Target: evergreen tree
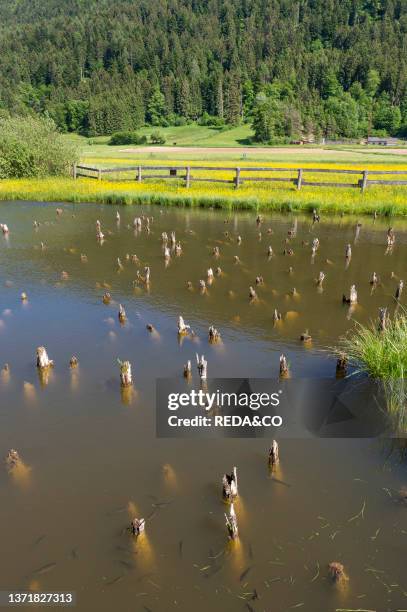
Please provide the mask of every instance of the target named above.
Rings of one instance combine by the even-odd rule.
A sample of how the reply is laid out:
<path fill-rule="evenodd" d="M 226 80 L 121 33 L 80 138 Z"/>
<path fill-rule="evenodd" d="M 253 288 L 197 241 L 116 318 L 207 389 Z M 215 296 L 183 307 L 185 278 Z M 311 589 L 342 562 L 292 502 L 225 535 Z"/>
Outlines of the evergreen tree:
<path fill-rule="evenodd" d="M 157 126 L 161 125 L 167 113 L 167 109 L 164 96 L 160 90 L 158 86 L 153 89 L 147 107 L 147 121 L 153 125 Z"/>

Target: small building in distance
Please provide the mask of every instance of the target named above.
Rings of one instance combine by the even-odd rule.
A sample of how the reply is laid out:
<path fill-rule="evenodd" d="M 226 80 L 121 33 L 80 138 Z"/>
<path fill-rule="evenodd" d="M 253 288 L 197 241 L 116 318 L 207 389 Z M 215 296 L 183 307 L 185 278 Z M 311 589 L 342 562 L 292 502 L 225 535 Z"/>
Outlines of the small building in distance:
<path fill-rule="evenodd" d="M 365 140 L 365 144 L 383 146 L 396 146 L 401 144 L 401 142 L 398 138 L 385 136 L 381 137 L 374 136 L 370 136 Z"/>

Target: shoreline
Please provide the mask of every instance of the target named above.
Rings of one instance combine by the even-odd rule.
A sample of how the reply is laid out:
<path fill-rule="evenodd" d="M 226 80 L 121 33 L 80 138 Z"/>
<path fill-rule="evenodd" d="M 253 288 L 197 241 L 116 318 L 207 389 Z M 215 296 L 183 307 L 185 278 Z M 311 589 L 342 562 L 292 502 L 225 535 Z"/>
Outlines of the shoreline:
<path fill-rule="evenodd" d="M 407 216 L 407 188 L 384 188 L 372 187 L 365 194 L 356 193 L 353 189 L 332 190 L 328 188 L 306 188 L 301 191 L 275 188 L 270 189 L 262 188 L 252 189 L 244 186 L 239 189 L 239 193 L 227 187 L 214 192 L 204 184 L 193 186 L 186 192 L 185 187 L 174 185 L 164 185 L 158 182 L 139 185 L 133 181 L 116 182 L 112 181 L 96 181 L 88 179 L 52 178 L 5 180 L 0 181 L 0 201 L 30 201 L 86 203 L 92 202 L 101 204 L 124 205 L 145 205 L 149 204 L 190 208 L 214 208 L 228 210 L 243 210 L 308 213 L 316 209 L 321 213 L 351 215 L 371 215 L 375 212 L 379 215 L 389 217 L 396 216 L 403 217 Z"/>

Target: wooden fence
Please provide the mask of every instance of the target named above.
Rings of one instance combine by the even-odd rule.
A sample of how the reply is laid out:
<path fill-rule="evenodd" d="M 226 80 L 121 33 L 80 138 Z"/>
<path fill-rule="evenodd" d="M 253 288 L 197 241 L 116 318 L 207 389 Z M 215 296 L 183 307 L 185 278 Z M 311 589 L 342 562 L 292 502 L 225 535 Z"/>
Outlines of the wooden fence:
<path fill-rule="evenodd" d="M 236 189 L 245 182 L 282 182 L 293 183 L 299 190 L 304 186 L 311 186 L 343 188 L 356 188 L 364 192 L 369 185 L 389 185 L 394 186 L 407 185 L 407 170 L 362 170 L 323 168 L 289 168 L 267 167 L 240 167 L 186 166 L 174 166 L 144 165 L 103 168 L 97 168 L 84 165 L 74 165 L 73 172 L 73 178 L 84 177 L 102 180 L 103 175 L 121 173 L 136 173 L 131 179 L 140 182 L 146 179 L 154 179 L 167 180 L 171 179 L 182 180 L 188 189 L 193 182 L 232 183 Z M 338 174 L 359 176 L 356 182 L 320 181 L 306 181 L 305 174 Z M 231 178 L 218 178 L 195 175 L 191 173 L 202 171 L 214 173 L 219 172 L 231 172 Z M 273 173 L 295 173 L 295 176 L 272 176 Z M 397 177 L 392 179 L 374 178 L 380 176 L 392 176 Z M 253 176 L 254 173 L 262 173 L 264 176 Z M 405 180 L 400 180 L 398 176 L 406 176 Z"/>

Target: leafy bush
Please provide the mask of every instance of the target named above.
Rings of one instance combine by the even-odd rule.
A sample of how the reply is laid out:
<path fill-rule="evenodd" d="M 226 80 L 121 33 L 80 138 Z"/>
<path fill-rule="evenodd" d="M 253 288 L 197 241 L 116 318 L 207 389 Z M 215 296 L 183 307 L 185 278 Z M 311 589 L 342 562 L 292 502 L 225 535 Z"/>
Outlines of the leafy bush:
<path fill-rule="evenodd" d="M 166 140 L 161 131 L 156 130 L 151 133 L 150 140 L 152 144 L 162 145 L 165 144 Z"/>
<path fill-rule="evenodd" d="M 76 147 L 63 138 L 57 130 L 54 122 L 49 118 L 19 117 L 0 119 L 0 178 L 14 178 L 33 177 L 69 174 L 72 166 L 78 159 Z"/>
<path fill-rule="evenodd" d="M 188 122 L 186 118 L 182 116 L 175 113 L 170 113 L 168 116 L 168 124 L 171 126 L 175 126 L 179 127 L 187 125 Z"/>
<path fill-rule="evenodd" d="M 218 116 L 210 115 L 206 112 L 204 112 L 202 116 L 198 121 L 198 124 L 202 126 L 212 127 L 216 127 L 220 128 L 224 126 L 225 126 L 225 122 L 224 118 Z"/>
<path fill-rule="evenodd" d="M 145 135 L 140 135 L 136 132 L 132 131 L 122 131 L 120 132 L 115 132 L 111 137 L 108 144 L 111 145 L 127 145 L 132 144 L 137 145 L 144 144 L 148 141 Z"/>

